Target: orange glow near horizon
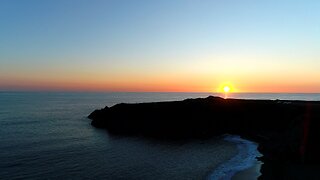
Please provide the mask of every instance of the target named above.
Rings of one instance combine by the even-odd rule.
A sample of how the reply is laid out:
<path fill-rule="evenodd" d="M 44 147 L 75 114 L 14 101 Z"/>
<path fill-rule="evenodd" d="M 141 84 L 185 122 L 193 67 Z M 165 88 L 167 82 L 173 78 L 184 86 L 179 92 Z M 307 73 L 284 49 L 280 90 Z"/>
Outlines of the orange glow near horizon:
<path fill-rule="evenodd" d="M 108 91 L 117 92 L 115 91 L 124 92 L 200 92 L 225 93 L 243 93 L 247 92 L 266 93 L 295 93 L 299 92 L 304 93 L 316 93 L 320 91 L 320 85 L 316 86 L 311 83 L 299 84 L 301 83 L 277 82 L 271 83 L 263 82 L 257 83 L 253 82 L 247 83 L 237 83 L 237 86 L 229 82 L 219 83 L 212 81 L 212 84 L 210 78 L 206 79 L 200 79 L 196 78 L 192 79 L 184 78 L 178 78 L 164 79 L 160 78 L 130 79 L 104 80 L 105 79 L 86 79 L 82 80 L 66 79 L 60 80 L 53 79 L 43 80 L 45 79 L 32 80 L 16 79 L 13 81 L 1 81 L 0 77 L 0 84 L 2 89 L 14 90 L 59 91 Z M 216 89 L 214 84 L 218 84 Z"/>
<path fill-rule="evenodd" d="M 228 75 L 225 76 L 226 81 L 223 77 L 213 73 L 197 73 L 171 72 L 148 74 L 125 73 L 121 74 L 103 73 L 99 72 L 88 72 L 84 73 L 80 72 L 67 72 L 53 73 L 49 72 L 46 74 L 41 73 L 19 74 L 18 73 L 0 77 L 0 90 L 8 90 L 65 91 L 76 91 L 105 92 L 109 91 L 116 92 L 199 92 L 225 93 L 225 87 L 229 87 L 229 93 L 243 93 L 247 92 L 266 93 L 320 93 L 320 82 L 311 78 L 303 80 L 301 76 L 297 77 L 279 77 L 277 78 L 272 76 L 266 77 L 259 75 L 254 76 Z"/>

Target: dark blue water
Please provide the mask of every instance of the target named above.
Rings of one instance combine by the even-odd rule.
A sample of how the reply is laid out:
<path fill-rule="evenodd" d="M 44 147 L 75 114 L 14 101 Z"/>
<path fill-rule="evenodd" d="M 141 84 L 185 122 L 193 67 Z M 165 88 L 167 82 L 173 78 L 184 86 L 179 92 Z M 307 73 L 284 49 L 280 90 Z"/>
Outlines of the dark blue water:
<path fill-rule="evenodd" d="M 143 102 L 177 100 L 194 97 L 207 97 L 210 93 L 68 93 L 12 92 L 1 92 L 0 98 L 0 179 L 80 179 L 92 178 L 101 179 L 202 179 L 210 176 L 212 172 L 237 154 L 237 145 L 221 139 L 213 139 L 204 141 L 190 142 L 167 143 L 135 138 L 110 136 L 106 131 L 93 128 L 86 116 L 95 109 L 101 108 L 106 105 L 110 106 L 122 102 Z M 275 99 L 295 99 L 320 100 L 320 94 L 234 94 L 233 97 Z"/>

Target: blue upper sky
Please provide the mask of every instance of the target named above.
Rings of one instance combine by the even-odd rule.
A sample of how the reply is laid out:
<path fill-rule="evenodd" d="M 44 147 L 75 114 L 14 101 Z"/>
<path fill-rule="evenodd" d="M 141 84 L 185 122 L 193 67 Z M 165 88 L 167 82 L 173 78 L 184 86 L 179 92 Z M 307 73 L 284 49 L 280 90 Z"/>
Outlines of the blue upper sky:
<path fill-rule="evenodd" d="M 315 77 L 320 66 L 319 52 L 320 42 L 320 1 L 308 0 L 270 0 L 266 1 L 252 0 L 164 0 L 158 1 L 144 0 L 117 0 L 113 1 L 101 0 L 1 0 L 0 7 L 0 89 L 27 89 L 33 86 L 41 88 L 41 83 L 49 82 L 63 89 L 63 83 L 75 81 L 79 83 L 89 81 L 98 76 L 105 76 L 104 80 L 98 81 L 93 85 L 105 86 L 104 90 L 112 89 L 111 85 L 119 85 L 119 90 L 127 84 L 128 78 L 142 86 L 144 77 L 150 77 L 150 86 L 157 86 L 151 83 L 152 79 L 156 79 L 169 74 L 178 77 L 176 81 L 183 82 L 183 76 L 189 76 L 196 77 L 195 81 L 201 79 L 212 81 L 211 85 L 199 85 L 198 91 L 206 90 L 214 84 L 224 81 L 235 81 L 247 91 L 255 91 L 256 87 L 243 85 L 257 82 L 257 79 L 249 79 L 256 74 L 265 84 L 273 82 L 268 75 L 273 72 L 279 76 L 286 74 L 282 81 L 286 81 L 291 75 L 294 80 L 298 69 L 301 71 L 297 76 L 301 77 L 301 72 L 307 76 L 308 82 L 303 84 L 290 79 L 291 87 L 299 89 L 304 86 L 320 88 L 319 82 Z M 164 80 L 164 86 L 174 84 L 175 81 L 168 83 Z"/>

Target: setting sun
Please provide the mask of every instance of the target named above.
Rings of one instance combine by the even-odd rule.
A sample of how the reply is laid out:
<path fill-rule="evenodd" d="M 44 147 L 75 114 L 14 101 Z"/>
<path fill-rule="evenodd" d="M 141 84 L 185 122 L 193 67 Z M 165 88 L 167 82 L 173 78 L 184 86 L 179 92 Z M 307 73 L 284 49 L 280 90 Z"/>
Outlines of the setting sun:
<path fill-rule="evenodd" d="M 228 93 L 230 91 L 230 87 L 226 86 L 223 88 L 223 89 L 225 93 Z"/>
<path fill-rule="evenodd" d="M 225 82 L 221 83 L 217 89 L 217 92 L 222 93 L 231 93 L 238 92 L 238 89 L 235 89 L 235 87 L 233 83 L 229 82 Z"/>

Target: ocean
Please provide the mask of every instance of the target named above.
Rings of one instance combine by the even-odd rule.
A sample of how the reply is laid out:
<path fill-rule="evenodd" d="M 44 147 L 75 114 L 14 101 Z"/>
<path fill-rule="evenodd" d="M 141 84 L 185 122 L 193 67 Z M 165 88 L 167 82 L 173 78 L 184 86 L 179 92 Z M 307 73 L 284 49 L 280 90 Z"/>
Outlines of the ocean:
<path fill-rule="evenodd" d="M 110 136 L 106 130 L 94 128 L 90 124 L 90 120 L 86 117 L 94 110 L 124 102 L 131 103 L 161 101 L 182 100 L 188 98 L 206 97 L 210 95 L 220 95 L 209 93 L 94 93 L 50 92 L 0 92 L 0 179 L 7 179 L 219 179 L 223 177 L 231 178 L 231 175 L 250 166 L 256 153 L 255 144 L 234 136 L 227 135 L 223 137 L 204 140 L 192 141 L 166 142 L 135 137 Z M 229 95 L 229 98 L 271 99 L 306 100 L 320 100 L 320 94 L 265 94 L 243 93 Z M 238 144 L 245 144 L 245 151 L 241 148 Z"/>

